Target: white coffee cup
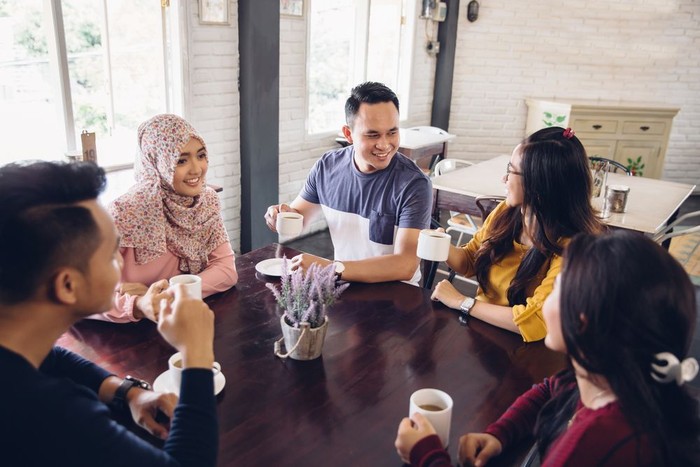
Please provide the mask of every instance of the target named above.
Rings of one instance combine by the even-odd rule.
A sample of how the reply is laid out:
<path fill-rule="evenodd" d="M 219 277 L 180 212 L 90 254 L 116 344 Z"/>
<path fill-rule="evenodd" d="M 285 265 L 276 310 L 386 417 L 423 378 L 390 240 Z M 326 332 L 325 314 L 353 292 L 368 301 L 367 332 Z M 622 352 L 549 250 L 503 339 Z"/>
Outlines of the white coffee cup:
<path fill-rule="evenodd" d="M 168 361 L 168 365 L 170 372 L 171 380 L 175 387 L 179 388 L 181 383 L 182 374 L 183 368 L 183 363 L 182 356 L 181 352 L 177 352 L 170 357 Z M 215 378 L 221 371 L 221 367 L 218 362 L 214 362 L 212 367 L 212 371 Z"/>
<path fill-rule="evenodd" d="M 295 212 L 278 212 L 276 219 L 276 230 L 280 236 L 289 237 L 295 237 L 301 234 L 303 227 L 303 215 Z"/>
<path fill-rule="evenodd" d="M 415 391 L 410 397 L 409 414 L 411 418 L 415 413 L 419 413 L 425 417 L 434 427 L 444 447 L 448 446 L 449 440 L 453 402 L 452 398 L 446 392 L 436 389 L 430 388 L 426 388 Z"/>
<path fill-rule="evenodd" d="M 418 241 L 417 254 L 418 257 L 426 260 L 439 262 L 448 260 L 451 238 L 449 234 L 435 230 L 425 229 L 420 232 Z"/>
<path fill-rule="evenodd" d="M 202 300 L 202 281 L 200 276 L 189 274 L 183 274 L 172 277 L 169 281 L 170 287 L 179 284 L 183 284 L 188 293 L 190 297 Z"/>

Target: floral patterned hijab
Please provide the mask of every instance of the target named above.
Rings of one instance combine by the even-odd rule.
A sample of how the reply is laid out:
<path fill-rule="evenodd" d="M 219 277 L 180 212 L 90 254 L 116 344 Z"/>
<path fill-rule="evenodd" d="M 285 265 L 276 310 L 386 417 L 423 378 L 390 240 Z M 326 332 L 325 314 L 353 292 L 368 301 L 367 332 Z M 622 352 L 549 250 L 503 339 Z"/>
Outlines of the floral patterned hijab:
<path fill-rule="evenodd" d="M 213 189 L 205 185 L 202 193 L 194 198 L 177 194 L 173 187 L 174 172 L 181 150 L 192 138 L 196 138 L 206 148 L 204 141 L 197 131 L 185 120 L 175 115 L 158 115 L 143 123 L 138 128 L 139 151 L 135 167 L 136 183 L 128 192 L 114 201 L 109 208 L 121 236 L 120 247 L 134 248 L 136 264 L 145 264 L 161 256 L 168 250 L 180 259 L 179 268 L 184 273 L 198 274 L 206 268 L 209 254 L 222 244 L 229 241 L 220 212 L 219 198 Z"/>

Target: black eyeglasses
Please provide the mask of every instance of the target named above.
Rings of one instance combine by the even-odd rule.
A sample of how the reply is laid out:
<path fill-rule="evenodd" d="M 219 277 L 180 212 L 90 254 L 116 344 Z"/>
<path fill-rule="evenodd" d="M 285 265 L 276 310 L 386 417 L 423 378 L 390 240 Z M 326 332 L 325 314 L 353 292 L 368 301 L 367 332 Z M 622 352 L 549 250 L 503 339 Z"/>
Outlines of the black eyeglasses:
<path fill-rule="evenodd" d="M 522 176 L 523 175 L 522 172 L 520 172 L 513 170 L 513 167 L 511 163 L 510 162 L 507 164 L 506 179 L 507 179 L 509 175 L 513 174 L 514 175 L 518 175 Z"/>

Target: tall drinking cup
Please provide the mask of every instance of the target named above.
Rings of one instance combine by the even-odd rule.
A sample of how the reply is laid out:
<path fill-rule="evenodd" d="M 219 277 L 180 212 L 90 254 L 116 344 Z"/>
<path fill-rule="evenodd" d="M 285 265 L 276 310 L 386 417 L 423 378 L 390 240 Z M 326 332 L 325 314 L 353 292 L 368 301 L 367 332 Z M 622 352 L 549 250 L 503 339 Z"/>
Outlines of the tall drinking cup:
<path fill-rule="evenodd" d="M 449 440 L 453 402 L 452 398 L 446 393 L 440 390 L 431 388 L 426 388 L 415 391 L 410 398 L 409 413 L 409 417 L 413 416 L 415 413 L 419 413 L 429 420 L 435 429 L 444 447 L 448 446 Z"/>

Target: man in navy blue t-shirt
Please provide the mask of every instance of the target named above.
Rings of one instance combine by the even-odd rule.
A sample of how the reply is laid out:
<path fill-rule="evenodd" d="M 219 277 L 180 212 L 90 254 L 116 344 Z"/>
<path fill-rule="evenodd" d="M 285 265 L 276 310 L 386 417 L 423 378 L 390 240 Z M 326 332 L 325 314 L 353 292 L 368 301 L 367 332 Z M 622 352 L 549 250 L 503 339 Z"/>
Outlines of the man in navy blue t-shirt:
<path fill-rule="evenodd" d="M 290 205 L 282 204 L 269 207 L 265 215 L 268 226 L 274 231 L 278 212 L 294 211 L 304 215 L 304 224 L 308 225 L 322 213 L 327 221 L 334 246 L 336 271 L 344 280 L 362 282 L 377 282 L 399 280 L 417 284 L 420 278 L 419 263 L 416 253 L 419 231 L 429 227 L 432 201 L 432 187 L 429 179 L 410 159 L 399 153 L 399 102 L 394 92 L 381 83 L 367 82 L 354 88 L 345 105 L 346 121 L 343 132 L 350 146 L 327 152 L 313 167 L 300 194 Z M 292 267 L 305 269 L 313 263 L 330 264 L 330 260 L 303 253 L 292 259 Z"/>
<path fill-rule="evenodd" d="M 189 297 L 183 288 L 168 291 L 169 300 L 163 300 L 158 326 L 163 337 L 183 354 L 183 369 L 179 403 L 175 395 L 151 392 L 146 382 L 128 377 L 124 380 L 71 352 L 54 346 L 55 341 L 75 322 L 87 316 L 109 309 L 122 264 L 117 231 L 109 215 L 96 199 L 106 183 L 104 171 L 93 163 L 64 164 L 47 162 L 0 166 L 0 336 L 0 453 L 2 466 L 111 466 L 138 465 L 159 466 L 215 466 L 218 438 L 212 368 L 213 358 L 213 314 L 204 302 Z M 111 419 L 107 403 L 119 403 L 121 410 L 129 410 L 136 421 L 152 434 L 166 440 L 162 450 L 147 443 Z M 170 426 L 155 421 L 158 410 L 170 418 Z"/>

